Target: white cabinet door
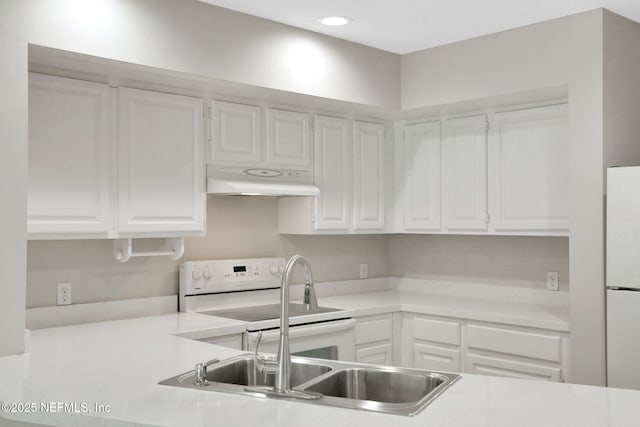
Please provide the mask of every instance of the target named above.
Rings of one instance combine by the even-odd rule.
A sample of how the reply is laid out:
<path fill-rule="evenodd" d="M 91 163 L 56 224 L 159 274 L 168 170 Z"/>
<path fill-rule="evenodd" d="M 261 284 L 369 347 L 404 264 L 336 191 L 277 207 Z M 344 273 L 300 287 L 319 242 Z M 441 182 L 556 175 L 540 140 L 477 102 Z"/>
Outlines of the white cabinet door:
<path fill-rule="evenodd" d="M 212 111 L 213 109 L 211 128 L 212 135 L 211 160 L 218 162 L 230 162 L 247 163 L 254 165 L 261 160 L 261 136 L 260 107 L 219 101 L 212 101 Z"/>
<path fill-rule="evenodd" d="M 460 372 L 461 368 L 461 353 L 460 349 L 446 348 L 434 345 L 423 343 L 413 343 L 413 367 L 421 369 L 435 370 L 437 371 Z"/>
<path fill-rule="evenodd" d="M 314 228 L 318 230 L 349 230 L 350 222 L 350 199 L 351 195 L 350 188 L 351 161 L 350 150 L 351 145 L 348 129 L 348 122 L 344 119 L 321 116 L 316 116 L 315 137 L 314 142 L 315 157 L 314 164 L 315 182 L 320 190 L 320 195 L 315 198 L 315 217 Z"/>
<path fill-rule="evenodd" d="M 362 346 L 358 346 L 356 349 L 356 362 L 361 363 L 381 365 L 389 366 L 393 364 L 393 360 L 392 343 L 379 343 L 377 344 Z"/>
<path fill-rule="evenodd" d="M 30 237 L 69 237 L 87 235 L 106 238 L 112 227 L 113 217 L 110 207 L 110 169 L 111 165 L 109 151 L 109 90 L 107 85 L 30 73 L 29 78 L 29 174 L 27 227 Z"/>
<path fill-rule="evenodd" d="M 204 231 L 204 169 L 202 160 L 203 104 L 201 99 L 125 88 L 120 88 L 118 92 L 119 98 L 119 164 L 118 227 L 120 234 L 126 237 L 139 234 L 144 235 L 156 233 L 166 236 L 172 233 L 198 233 Z"/>
<path fill-rule="evenodd" d="M 439 121 L 408 125 L 403 128 L 404 140 L 402 144 L 403 160 L 400 172 L 401 179 L 400 188 L 404 189 L 404 222 L 403 229 L 407 231 L 439 231 L 441 227 L 441 205 L 440 201 L 441 189 L 440 164 L 441 144 L 441 125 Z"/>
<path fill-rule="evenodd" d="M 271 109 L 267 109 L 266 116 L 267 128 L 266 163 L 285 166 L 292 166 L 307 169 L 311 166 L 311 145 L 309 131 L 309 115 L 305 113 Z"/>
<path fill-rule="evenodd" d="M 555 381 L 562 381 L 563 348 L 562 338 L 554 334 L 540 332 L 533 330 L 523 330 L 513 329 L 508 327 L 488 326 L 470 324 L 465 326 L 465 332 L 467 353 L 465 357 L 465 371 L 473 373 Z"/>
<path fill-rule="evenodd" d="M 491 214 L 492 226 L 498 231 L 567 231 L 569 226 L 569 196 L 568 117 L 566 104 L 555 105 L 496 113 L 492 134 L 490 159 L 493 175 L 491 187 L 492 191 L 491 198 L 494 202 Z"/>
<path fill-rule="evenodd" d="M 443 186 L 442 193 L 444 217 L 444 229 L 451 231 L 463 231 L 467 230 L 480 231 L 487 230 L 488 221 L 487 208 L 487 115 L 446 120 L 446 138 L 443 143 L 442 171 L 443 175 Z"/>
<path fill-rule="evenodd" d="M 518 362 L 501 356 L 486 356 L 482 355 L 468 354 L 465 358 L 465 372 L 471 373 L 525 379 L 532 379 L 558 382 L 562 381 L 562 370 L 558 367 L 554 367 L 533 363 Z"/>
<path fill-rule="evenodd" d="M 354 122 L 353 171 L 354 182 L 353 191 L 354 201 L 353 230 L 379 230 L 384 229 L 385 222 L 384 213 L 384 187 L 385 183 L 384 164 L 384 126 L 379 124 L 360 122 Z"/>

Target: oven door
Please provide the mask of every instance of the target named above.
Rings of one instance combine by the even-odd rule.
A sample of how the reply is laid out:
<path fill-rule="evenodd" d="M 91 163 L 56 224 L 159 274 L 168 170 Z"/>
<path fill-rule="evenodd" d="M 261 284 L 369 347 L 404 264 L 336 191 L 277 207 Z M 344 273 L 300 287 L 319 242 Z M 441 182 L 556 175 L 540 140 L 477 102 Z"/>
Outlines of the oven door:
<path fill-rule="evenodd" d="M 294 325 L 289 327 L 290 354 L 295 355 L 345 361 L 355 361 L 355 319 L 343 319 L 339 320 L 308 324 Z M 262 333 L 258 351 L 262 353 L 277 353 L 279 342 L 280 328 L 270 329 L 270 330 L 247 332 L 246 349 L 254 352 L 260 333 Z"/>

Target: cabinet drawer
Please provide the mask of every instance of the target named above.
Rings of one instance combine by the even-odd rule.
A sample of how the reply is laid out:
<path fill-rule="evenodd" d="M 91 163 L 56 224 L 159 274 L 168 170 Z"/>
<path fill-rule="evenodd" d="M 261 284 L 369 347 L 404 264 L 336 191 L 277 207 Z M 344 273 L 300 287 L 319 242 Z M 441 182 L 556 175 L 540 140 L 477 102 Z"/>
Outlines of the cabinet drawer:
<path fill-rule="evenodd" d="M 460 325 L 456 322 L 429 319 L 417 317 L 414 320 L 414 326 L 413 330 L 415 339 L 435 342 L 453 345 L 460 345 Z"/>
<path fill-rule="evenodd" d="M 467 334 L 467 347 L 492 351 L 538 359 L 556 362 L 561 362 L 561 338 L 556 336 L 552 336 L 534 333 L 472 325 L 468 325 L 466 330 Z"/>
<path fill-rule="evenodd" d="M 360 344 L 386 340 L 391 340 L 392 336 L 392 319 L 391 315 L 385 315 L 383 316 L 369 317 L 361 320 L 359 318 L 356 325 L 356 344 Z"/>
<path fill-rule="evenodd" d="M 562 370 L 557 367 L 552 367 L 528 363 L 519 362 L 497 357 L 481 356 L 469 354 L 465 357 L 466 363 L 466 367 L 465 371 L 475 374 L 499 376 L 513 378 L 542 380 L 558 382 L 562 381 Z"/>
<path fill-rule="evenodd" d="M 460 372 L 461 366 L 461 353 L 459 349 L 453 349 L 419 343 L 413 343 L 413 365 L 415 368 L 441 371 Z"/>

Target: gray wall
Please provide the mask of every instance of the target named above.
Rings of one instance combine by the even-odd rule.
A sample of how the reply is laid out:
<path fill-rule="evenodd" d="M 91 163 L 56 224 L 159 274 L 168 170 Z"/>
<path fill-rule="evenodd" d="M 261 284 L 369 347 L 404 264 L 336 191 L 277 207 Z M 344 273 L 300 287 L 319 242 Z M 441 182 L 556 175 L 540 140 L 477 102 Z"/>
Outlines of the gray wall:
<path fill-rule="evenodd" d="M 585 25 L 580 21 L 585 19 L 583 15 L 573 17 L 557 19 L 515 29 L 403 55 L 401 61 L 402 108 L 406 110 L 430 106 L 451 104 L 556 86 L 566 84 L 569 79 L 570 28 L 574 25 Z"/>
<path fill-rule="evenodd" d="M 461 103 L 475 98 L 484 99 L 496 98 L 515 92 L 545 91 L 550 87 L 566 85 L 569 99 L 570 179 L 571 200 L 570 207 L 571 227 L 569 243 L 571 290 L 570 320 L 571 324 L 570 382 L 605 385 L 604 277 L 603 158 L 603 28 L 603 9 L 567 17 L 402 56 L 402 104 L 404 109 L 423 109 L 439 105 Z"/>
<path fill-rule="evenodd" d="M 389 270 L 391 275 L 398 277 L 414 277 L 431 279 L 486 283 L 542 289 L 546 289 L 546 272 L 551 271 L 559 272 L 561 290 L 569 290 L 569 246 L 567 237 L 471 236 L 435 235 L 395 235 L 389 237 Z"/>
<path fill-rule="evenodd" d="M 29 6 L 27 40 L 33 44 L 199 76 L 388 108 L 398 108 L 400 104 L 399 76 L 400 60 L 398 55 L 213 6 L 196 0 L 131 0 L 88 2 L 73 0 L 26 0 Z"/>
<path fill-rule="evenodd" d="M 173 261 L 167 258 L 134 258 L 123 264 L 114 260 L 112 241 L 103 240 L 47 241 L 29 241 L 28 249 L 27 307 L 52 306 L 56 304 L 56 283 L 69 281 L 73 283 L 72 298 L 74 303 L 81 303 L 154 296 L 175 295 L 178 291 L 178 263 L 187 260 L 219 259 L 274 256 L 290 256 L 298 252 L 307 257 L 312 265 L 315 281 L 333 281 L 359 278 L 359 263 L 364 262 L 369 263 L 369 277 L 384 277 L 388 275 L 387 260 L 387 236 L 282 236 L 278 234 L 277 199 L 254 197 L 209 197 L 207 211 L 207 237 L 188 238 L 185 243 L 186 249 L 184 257 L 179 261 Z M 158 244 L 157 240 L 134 240 L 134 244 L 149 249 Z"/>

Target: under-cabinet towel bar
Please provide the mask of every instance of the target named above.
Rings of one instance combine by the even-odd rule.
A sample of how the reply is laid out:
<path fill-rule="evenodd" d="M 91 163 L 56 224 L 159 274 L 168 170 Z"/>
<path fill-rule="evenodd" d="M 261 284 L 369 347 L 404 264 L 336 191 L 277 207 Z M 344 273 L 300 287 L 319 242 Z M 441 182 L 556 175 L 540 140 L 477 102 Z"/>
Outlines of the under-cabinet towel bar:
<path fill-rule="evenodd" d="M 116 260 L 123 263 L 134 257 L 166 256 L 176 260 L 182 257 L 184 253 L 184 238 L 167 238 L 165 243 L 159 251 L 146 251 L 134 252 L 132 248 L 132 239 L 118 239 L 114 241 L 114 256 Z"/>

